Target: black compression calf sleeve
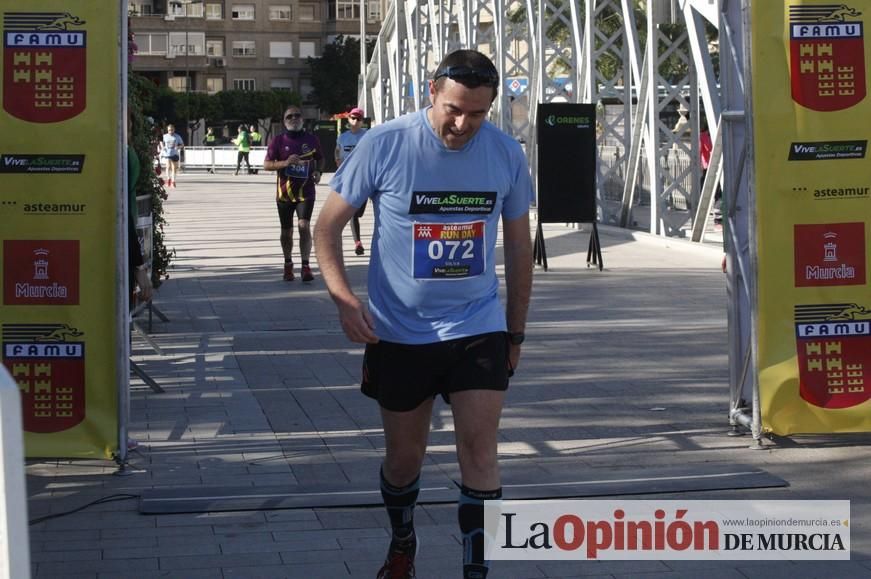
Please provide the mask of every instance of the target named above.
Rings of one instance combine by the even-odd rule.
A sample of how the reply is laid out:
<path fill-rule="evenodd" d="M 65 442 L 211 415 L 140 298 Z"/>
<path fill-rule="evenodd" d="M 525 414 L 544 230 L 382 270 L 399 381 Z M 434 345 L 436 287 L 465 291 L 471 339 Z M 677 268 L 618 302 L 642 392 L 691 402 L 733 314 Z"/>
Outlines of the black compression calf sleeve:
<path fill-rule="evenodd" d="M 382 470 L 380 474 L 381 492 L 391 523 L 394 536 L 401 537 L 407 537 L 413 530 L 413 513 L 419 493 L 420 483 L 420 475 L 416 477 L 414 481 L 403 487 L 397 487 L 388 482 L 385 478 Z"/>
<path fill-rule="evenodd" d="M 484 545 L 484 500 L 500 500 L 502 496 L 502 488 L 482 492 L 462 485 L 458 508 L 458 518 L 463 540 L 463 565 L 464 579 L 485 579 L 489 568 L 489 561 L 485 560 Z"/>

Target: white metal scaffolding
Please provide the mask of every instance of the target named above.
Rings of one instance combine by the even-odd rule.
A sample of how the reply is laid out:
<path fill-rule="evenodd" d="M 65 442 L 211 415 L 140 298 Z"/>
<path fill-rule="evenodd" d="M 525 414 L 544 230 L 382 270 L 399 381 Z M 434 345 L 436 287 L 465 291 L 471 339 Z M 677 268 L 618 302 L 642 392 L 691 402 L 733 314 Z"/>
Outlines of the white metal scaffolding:
<path fill-rule="evenodd" d="M 371 103 L 376 124 L 426 105 L 427 81 L 444 54 L 461 47 L 474 48 L 492 57 L 504 82 L 490 120 L 526 144 L 530 159 L 535 159 L 535 104 L 555 101 L 597 103 L 599 107 L 599 205 L 601 222 L 703 241 L 721 173 L 722 146 L 717 147 L 703 186 L 699 157 L 699 126 L 708 125 L 713 142 L 718 143 L 722 104 L 715 59 L 722 58 L 719 49 L 720 13 L 714 0 L 393 0 L 388 6 L 373 58 L 364 71 L 362 102 Z"/>

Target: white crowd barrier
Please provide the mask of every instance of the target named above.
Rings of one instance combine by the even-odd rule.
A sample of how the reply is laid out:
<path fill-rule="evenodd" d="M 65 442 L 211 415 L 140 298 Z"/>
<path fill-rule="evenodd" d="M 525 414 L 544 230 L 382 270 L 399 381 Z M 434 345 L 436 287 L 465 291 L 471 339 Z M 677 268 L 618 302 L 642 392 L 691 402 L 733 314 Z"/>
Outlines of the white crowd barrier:
<path fill-rule="evenodd" d="M 191 146 L 183 148 L 181 165 L 184 170 L 205 170 L 209 171 L 228 170 L 236 170 L 238 148 L 232 146 L 200 147 Z M 262 169 L 267 147 L 252 147 L 249 154 L 249 159 L 252 169 Z M 245 165 L 243 160 L 241 169 L 245 171 Z"/>
<path fill-rule="evenodd" d="M 0 579 L 25 579 L 31 577 L 29 535 L 27 516 L 27 501 L 24 470 L 24 458 L 22 421 L 21 414 L 21 396 L 17 385 L 4 366 L 0 363 L 0 449 L 0 530 Z"/>

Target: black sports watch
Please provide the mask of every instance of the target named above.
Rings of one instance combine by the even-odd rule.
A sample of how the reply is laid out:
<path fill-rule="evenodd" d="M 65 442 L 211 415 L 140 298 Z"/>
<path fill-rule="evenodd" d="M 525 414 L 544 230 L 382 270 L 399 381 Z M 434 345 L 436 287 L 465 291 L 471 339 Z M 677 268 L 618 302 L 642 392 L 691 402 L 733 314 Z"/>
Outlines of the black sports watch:
<path fill-rule="evenodd" d="M 521 345 L 525 340 L 525 334 L 522 332 L 508 332 L 509 343 L 512 345 Z"/>

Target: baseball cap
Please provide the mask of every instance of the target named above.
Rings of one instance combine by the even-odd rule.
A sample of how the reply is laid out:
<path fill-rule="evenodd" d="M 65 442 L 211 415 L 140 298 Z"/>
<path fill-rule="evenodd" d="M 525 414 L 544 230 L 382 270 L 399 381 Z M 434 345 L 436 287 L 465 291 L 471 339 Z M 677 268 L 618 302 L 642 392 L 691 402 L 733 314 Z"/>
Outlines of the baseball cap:
<path fill-rule="evenodd" d="M 353 107 L 349 113 L 349 116 L 354 117 L 361 118 L 361 119 L 365 117 L 364 111 L 360 108 L 359 107 L 355 107 L 354 109 Z"/>

